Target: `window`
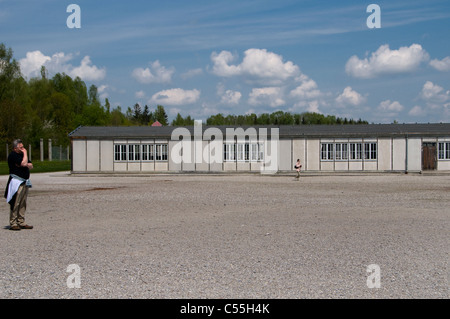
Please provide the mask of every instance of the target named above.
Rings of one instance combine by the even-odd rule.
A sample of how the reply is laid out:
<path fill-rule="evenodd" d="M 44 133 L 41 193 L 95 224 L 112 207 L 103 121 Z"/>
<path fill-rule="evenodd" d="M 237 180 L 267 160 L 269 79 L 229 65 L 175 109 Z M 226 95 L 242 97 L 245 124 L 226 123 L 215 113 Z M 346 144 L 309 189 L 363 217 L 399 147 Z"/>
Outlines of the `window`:
<path fill-rule="evenodd" d="M 237 144 L 237 161 L 244 161 L 244 145 L 246 144 Z"/>
<path fill-rule="evenodd" d="M 140 149 L 140 145 L 138 144 L 131 144 L 129 145 L 128 146 L 128 161 L 140 161 L 140 154 L 141 156 Z"/>
<path fill-rule="evenodd" d="M 371 160 L 376 160 L 377 158 L 377 147 L 376 143 L 365 143 L 364 146 L 364 159 Z"/>
<path fill-rule="evenodd" d="M 264 161 L 264 144 L 260 143 L 225 143 L 224 146 L 224 161 L 250 161 L 254 162 L 259 161 Z"/>
<path fill-rule="evenodd" d="M 362 143 L 350 143 L 350 159 L 353 160 L 361 160 L 362 158 Z"/>
<path fill-rule="evenodd" d="M 123 162 L 156 161 L 168 161 L 168 144 L 114 144 L 114 161 L 119 162 Z"/>
<path fill-rule="evenodd" d="M 127 161 L 127 145 L 125 144 L 115 144 L 114 146 L 115 158 L 114 156 L 115 161 Z"/>
<path fill-rule="evenodd" d="M 335 159 L 339 161 L 340 160 L 348 160 L 348 144 L 346 143 L 336 143 L 335 146 Z"/>
<path fill-rule="evenodd" d="M 155 160 L 158 161 L 167 161 L 168 157 L 168 145 L 166 144 L 156 144 L 155 147 Z"/>
<path fill-rule="evenodd" d="M 438 146 L 438 159 L 442 160 L 445 159 L 450 159 L 450 142 L 440 142 Z"/>
<path fill-rule="evenodd" d="M 142 160 L 145 161 L 154 161 L 154 145 L 152 144 L 145 144 L 143 145 L 142 146 Z"/>
<path fill-rule="evenodd" d="M 324 160 L 333 160 L 334 158 L 334 144 L 332 143 L 324 143 L 322 144 L 321 153 L 321 159 Z"/>
<path fill-rule="evenodd" d="M 322 143 L 320 157 L 322 161 L 331 161 L 364 160 L 377 160 L 377 142 L 368 142 L 366 143 Z"/>
<path fill-rule="evenodd" d="M 235 161 L 236 147 L 236 145 L 234 144 L 224 144 L 224 161 Z"/>
<path fill-rule="evenodd" d="M 264 144 L 260 143 L 252 143 L 254 144 L 250 144 L 251 150 L 251 156 L 250 160 L 253 161 L 260 161 L 264 160 Z"/>

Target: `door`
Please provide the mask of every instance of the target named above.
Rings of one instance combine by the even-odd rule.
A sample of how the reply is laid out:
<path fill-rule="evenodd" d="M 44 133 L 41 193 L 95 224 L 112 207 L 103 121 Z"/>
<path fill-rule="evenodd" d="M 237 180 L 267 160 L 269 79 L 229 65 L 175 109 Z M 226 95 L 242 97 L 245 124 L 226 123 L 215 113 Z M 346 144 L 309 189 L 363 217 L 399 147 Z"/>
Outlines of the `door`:
<path fill-rule="evenodd" d="M 437 152 L 436 143 L 423 143 L 422 146 L 422 170 L 436 170 Z"/>

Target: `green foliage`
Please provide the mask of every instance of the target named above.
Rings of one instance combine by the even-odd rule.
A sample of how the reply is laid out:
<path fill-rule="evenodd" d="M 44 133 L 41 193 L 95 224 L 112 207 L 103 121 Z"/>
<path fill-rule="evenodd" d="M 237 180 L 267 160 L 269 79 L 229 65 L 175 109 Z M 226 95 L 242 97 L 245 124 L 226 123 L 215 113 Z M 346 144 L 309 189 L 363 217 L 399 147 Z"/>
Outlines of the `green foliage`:
<path fill-rule="evenodd" d="M 221 113 L 208 117 L 206 121 L 206 125 L 218 126 L 221 125 L 301 125 L 324 124 L 328 125 L 345 124 L 368 124 L 368 122 L 360 119 L 358 121 L 339 118 L 330 115 L 326 116 L 322 114 L 307 112 L 299 114 L 291 114 L 290 112 L 276 111 L 271 114 L 265 113 L 259 115 L 253 114 L 255 113 L 244 115 L 229 115 L 225 116 Z"/>
<path fill-rule="evenodd" d="M 165 111 L 163 106 L 159 105 L 158 104 L 154 114 L 154 119 L 159 122 L 164 126 L 168 125 L 168 117 Z"/>
<path fill-rule="evenodd" d="M 177 113 L 177 115 L 170 125 L 175 126 L 193 126 L 194 124 L 194 118 L 193 120 L 189 114 L 187 117 L 183 118 L 180 113 Z"/>

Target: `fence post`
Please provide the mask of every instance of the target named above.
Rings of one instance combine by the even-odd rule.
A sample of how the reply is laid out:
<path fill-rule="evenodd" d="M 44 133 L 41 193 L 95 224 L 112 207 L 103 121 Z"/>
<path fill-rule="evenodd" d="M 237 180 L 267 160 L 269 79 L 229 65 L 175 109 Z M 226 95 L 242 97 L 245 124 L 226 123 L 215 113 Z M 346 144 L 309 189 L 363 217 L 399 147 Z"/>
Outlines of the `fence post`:
<path fill-rule="evenodd" d="M 52 161 L 52 141 L 50 138 L 48 141 L 48 151 L 49 161 Z"/>
<path fill-rule="evenodd" d="M 31 157 L 32 153 L 31 148 L 31 144 L 29 144 L 28 153 L 28 158 L 31 162 L 32 158 Z"/>
<path fill-rule="evenodd" d="M 41 162 L 44 161 L 44 147 L 43 138 L 40 138 L 40 160 Z"/>

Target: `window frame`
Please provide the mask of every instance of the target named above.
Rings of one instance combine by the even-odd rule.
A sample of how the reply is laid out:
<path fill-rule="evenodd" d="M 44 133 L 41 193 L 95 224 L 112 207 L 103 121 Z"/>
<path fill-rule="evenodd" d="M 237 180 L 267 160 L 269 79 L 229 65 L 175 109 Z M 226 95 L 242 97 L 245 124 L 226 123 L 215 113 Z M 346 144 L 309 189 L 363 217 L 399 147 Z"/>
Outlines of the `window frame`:
<path fill-rule="evenodd" d="M 320 142 L 320 161 L 326 162 L 330 162 L 334 161 L 336 162 L 351 161 L 378 161 L 378 142 L 369 141 L 371 142 Z"/>
<path fill-rule="evenodd" d="M 446 141 L 442 141 L 444 142 L 438 142 L 438 151 L 437 149 L 438 155 L 438 160 L 450 160 L 450 142 Z"/>
<path fill-rule="evenodd" d="M 264 143 L 252 143 L 248 142 L 242 143 L 232 143 L 228 142 L 223 144 L 224 148 L 223 158 L 224 162 L 259 162 L 264 161 Z"/>
<path fill-rule="evenodd" d="M 169 152 L 168 143 L 147 143 L 143 144 L 135 143 L 114 143 L 114 154 L 113 156 L 114 162 L 123 163 L 127 162 L 131 163 L 144 162 L 168 162 Z M 157 155 L 157 151 L 159 152 Z"/>

